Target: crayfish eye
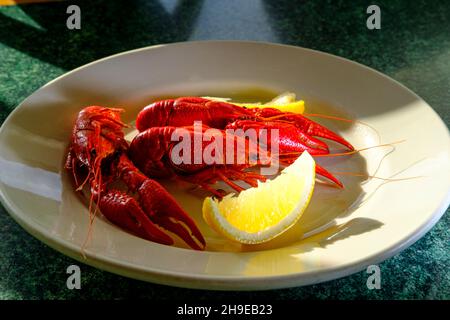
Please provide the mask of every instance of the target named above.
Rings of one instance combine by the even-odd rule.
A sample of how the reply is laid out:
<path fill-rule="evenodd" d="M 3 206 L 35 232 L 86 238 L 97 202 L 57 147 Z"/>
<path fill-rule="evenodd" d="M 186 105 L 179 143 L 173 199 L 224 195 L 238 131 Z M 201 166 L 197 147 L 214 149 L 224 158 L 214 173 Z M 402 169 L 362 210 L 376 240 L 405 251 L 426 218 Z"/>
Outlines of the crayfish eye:
<path fill-rule="evenodd" d="M 95 148 L 92 148 L 90 151 L 91 156 L 95 157 L 96 156 L 96 152 L 97 153 Z"/>

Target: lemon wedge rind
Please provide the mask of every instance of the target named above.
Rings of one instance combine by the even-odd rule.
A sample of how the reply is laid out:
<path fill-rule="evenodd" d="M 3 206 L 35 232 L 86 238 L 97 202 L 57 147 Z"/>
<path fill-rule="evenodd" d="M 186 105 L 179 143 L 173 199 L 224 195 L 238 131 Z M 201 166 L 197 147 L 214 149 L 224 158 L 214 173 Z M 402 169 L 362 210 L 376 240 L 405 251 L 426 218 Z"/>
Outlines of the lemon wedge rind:
<path fill-rule="evenodd" d="M 219 200 L 209 197 L 204 200 L 203 207 L 203 215 L 207 224 L 212 227 L 215 231 L 231 240 L 246 244 L 257 244 L 269 241 L 283 233 L 294 225 L 302 216 L 310 201 L 314 189 L 315 177 L 315 163 L 312 157 L 305 151 L 293 164 L 283 170 L 279 176 L 271 181 L 259 183 L 258 187 L 242 191 L 258 192 L 258 188 L 263 184 L 271 183 L 275 185 L 275 180 L 280 179 L 288 180 L 290 187 L 303 186 L 298 199 L 294 199 L 296 202 L 296 206 L 276 223 L 256 232 L 249 232 L 233 225 L 224 215 L 220 210 Z M 281 201 L 275 189 L 273 195 L 273 201 Z M 222 200 L 233 198 L 237 201 L 237 197 L 233 195 L 228 195 Z M 261 214 L 267 214 L 262 211 Z M 284 191 L 278 190 L 279 193 Z M 286 175 L 290 177 L 282 177 Z M 263 196 L 267 196 L 266 192 Z"/>

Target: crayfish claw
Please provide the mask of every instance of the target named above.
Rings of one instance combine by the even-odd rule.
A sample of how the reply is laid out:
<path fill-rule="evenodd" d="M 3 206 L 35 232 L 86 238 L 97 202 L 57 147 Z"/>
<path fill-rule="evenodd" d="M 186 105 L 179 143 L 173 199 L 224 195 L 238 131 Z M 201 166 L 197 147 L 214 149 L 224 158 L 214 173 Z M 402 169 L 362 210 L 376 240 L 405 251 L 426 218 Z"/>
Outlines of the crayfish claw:
<path fill-rule="evenodd" d="M 115 190 L 111 190 L 102 195 L 98 204 L 101 212 L 108 220 L 124 229 L 129 231 L 145 239 L 159 243 L 169 245 L 173 245 L 173 239 L 151 221 L 144 211 L 141 208 L 136 200 L 132 197 L 123 192 Z"/>
<path fill-rule="evenodd" d="M 153 221 L 162 227 L 177 235 L 182 239 L 192 248 L 198 250 L 204 250 L 206 246 L 205 241 L 200 233 L 195 229 L 191 229 L 186 223 L 186 221 L 181 220 L 177 220 L 176 218 L 168 216 L 162 215 L 158 215 L 153 218 Z"/>
<path fill-rule="evenodd" d="M 335 183 L 338 188 L 342 188 L 344 187 L 341 181 L 340 181 L 332 174 L 324 168 L 320 166 L 316 163 L 316 173 L 330 180 Z"/>
<path fill-rule="evenodd" d="M 179 206 L 174 197 L 167 192 L 159 183 L 151 179 L 146 179 L 138 189 L 139 199 L 144 211 L 148 214 L 150 219 L 159 226 L 177 235 L 191 247 L 198 250 L 204 250 L 206 246 L 206 241 L 192 218 Z"/>
<path fill-rule="evenodd" d="M 349 149 L 350 151 L 354 150 L 354 148 L 352 144 L 339 135 L 325 127 L 317 123 L 310 120 L 308 120 L 309 124 L 307 132 L 310 135 L 318 137 L 327 139 L 333 141 L 342 145 Z"/>

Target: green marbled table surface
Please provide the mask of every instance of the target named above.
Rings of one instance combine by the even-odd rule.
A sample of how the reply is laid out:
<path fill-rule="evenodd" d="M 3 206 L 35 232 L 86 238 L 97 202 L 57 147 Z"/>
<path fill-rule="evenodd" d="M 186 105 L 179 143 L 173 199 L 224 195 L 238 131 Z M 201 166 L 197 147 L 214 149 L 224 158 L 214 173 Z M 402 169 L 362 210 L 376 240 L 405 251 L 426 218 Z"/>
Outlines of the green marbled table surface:
<path fill-rule="evenodd" d="M 372 67 L 403 83 L 427 101 L 443 119 L 446 124 L 450 125 L 450 2 L 438 0 L 405 0 L 375 1 L 381 7 L 381 30 L 368 30 L 366 26 L 366 9 L 373 1 L 342 1 L 238 0 L 141 0 L 119 1 L 77 1 L 81 9 L 81 30 L 67 30 L 66 23 L 68 2 L 59 2 L 0 7 L 0 124 L 4 121 L 10 112 L 22 101 L 45 83 L 72 69 L 108 55 L 149 45 L 191 40 L 232 39 L 266 41 L 297 45 L 327 52 L 348 58 Z M 119 299 L 124 298 L 173 299 L 187 297 L 192 300 L 205 301 L 222 301 L 228 298 L 278 300 L 313 298 L 324 299 L 450 299 L 450 293 L 450 240 L 450 217 L 449 210 L 430 232 L 408 249 L 380 264 L 382 279 L 381 290 L 369 290 L 366 285 L 367 272 L 360 272 L 344 278 L 313 286 L 258 292 L 219 292 L 182 289 L 136 281 L 81 265 L 82 279 L 82 290 L 69 290 L 66 286 L 66 267 L 77 262 L 51 249 L 29 235 L 0 206 L 0 299 Z"/>

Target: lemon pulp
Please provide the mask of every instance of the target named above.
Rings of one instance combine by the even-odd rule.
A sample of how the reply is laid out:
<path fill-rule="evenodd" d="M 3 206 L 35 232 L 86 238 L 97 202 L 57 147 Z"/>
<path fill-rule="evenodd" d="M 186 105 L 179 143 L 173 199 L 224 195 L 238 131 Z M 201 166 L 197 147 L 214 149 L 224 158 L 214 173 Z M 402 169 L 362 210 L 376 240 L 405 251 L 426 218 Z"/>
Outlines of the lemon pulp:
<path fill-rule="evenodd" d="M 305 151 L 293 164 L 283 170 L 279 176 L 272 180 L 259 183 L 257 187 L 242 191 L 238 196 L 228 195 L 220 201 L 210 197 L 205 199 L 203 205 L 203 215 L 206 222 L 215 230 L 229 239 L 244 243 L 259 243 L 267 241 L 282 233 L 296 223 L 303 213 L 308 205 L 314 188 L 315 176 L 315 163 L 313 158 Z"/>

